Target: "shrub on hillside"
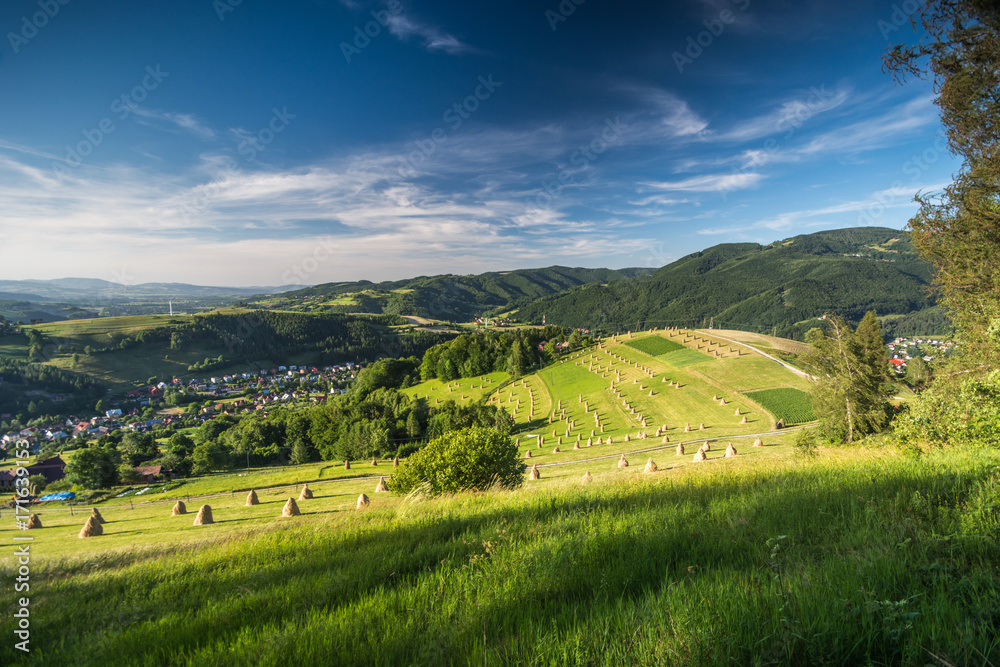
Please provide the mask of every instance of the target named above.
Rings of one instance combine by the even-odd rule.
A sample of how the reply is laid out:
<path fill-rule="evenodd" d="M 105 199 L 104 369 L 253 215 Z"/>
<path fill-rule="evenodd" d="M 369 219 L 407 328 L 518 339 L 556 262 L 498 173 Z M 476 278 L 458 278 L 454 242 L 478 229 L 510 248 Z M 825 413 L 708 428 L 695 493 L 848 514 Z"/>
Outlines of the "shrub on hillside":
<path fill-rule="evenodd" d="M 1000 370 L 994 370 L 981 377 L 975 377 L 952 381 L 937 381 L 928 389 L 906 404 L 906 408 L 893 424 L 895 438 L 901 445 L 912 446 L 924 443 L 951 444 L 970 444 L 1000 448 Z"/>
<path fill-rule="evenodd" d="M 473 427 L 448 433 L 433 440 L 406 459 L 388 482 L 389 490 L 400 493 L 408 493 L 418 488 L 429 495 L 458 492 L 464 490 L 483 490 L 495 485 L 509 489 L 518 488 L 522 483 L 526 466 L 519 458 L 517 448 L 513 446 L 506 434 L 491 428 Z"/>

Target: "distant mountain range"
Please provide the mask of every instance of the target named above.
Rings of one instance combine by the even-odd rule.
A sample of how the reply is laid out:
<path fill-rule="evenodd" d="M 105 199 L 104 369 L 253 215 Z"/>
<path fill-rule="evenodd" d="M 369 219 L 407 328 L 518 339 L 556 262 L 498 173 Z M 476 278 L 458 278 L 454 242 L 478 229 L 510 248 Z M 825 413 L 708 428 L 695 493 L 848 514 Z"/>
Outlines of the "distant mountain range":
<path fill-rule="evenodd" d="M 933 306 L 931 266 L 918 257 L 906 232 L 885 228 L 850 228 L 797 236 L 765 246 L 754 243 L 721 244 L 682 258 L 650 274 L 603 285 L 591 284 L 537 299 L 519 308 L 517 315 L 524 322 L 547 322 L 566 326 L 620 330 L 672 325 L 725 327 L 772 332 L 797 339 L 825 313 L 835 313 L 857 322 L 867 310 L 874 310 L 901 331 L 913 326 L 921 333 L 943 333 L 948 327 L 947 318 Z"/>
<path fill-rule="evenodd" d="M 40 320 L 46 322 L 114 315 L 140 315 L 168 312 L 168 301 L 172 303 L 175 312 L 195 312 L 231 304 L 236 301 L 266 294 L 278 294 L 285 291 L 301 289 L 302 285 L 290 285 L 274 287 L 219 287 L 201 286 L 179 283 L 150 283 L 127 285 L 98 279 L 78 278 L 65 278 L 52 280 L 0 280 L 0 315 L 13 322 Z"/>
<path fill-rule="evenodd" d="M 89 306 L 112 300 L 174 299 L 197 298 L 244 297 L 267 294 L 274 294 L 303 288 L 300 284 L 272 287 L 220 287 L 200 286 L 181 283 L 148 283 L 129 285 L 98 279 L 80 278 L 64 278 L 49 280 L 0 280 L 0 299 L 41 303 L 61 303 Z"/>
<path fill-rule="evenodd" d="M 149 283 L 131 286 L 95 279 L 0 281 L 0 313 L 11 319 L 61 319 L 94 315 L 89 309 L 99 309 L 100 314 L 140 314 L 147 310 L 161 312 L 167 299 L 192 312 L 240 301 L 255 307 L 306 312 L 374 313 L 417 316 L 440 320 L 467 321 L 481 314 L 497 315 L 512 313 L 520 322 L 553 324 L 606 331 L 662 326 L 714 326 L 761 331 L 798 339 L 826 313 L 836 313 L 856 322 L 869 310 L 875 310 L 889 333 L 945 334 L 951 324 L 936 306 L 931 287 L 932 268 L 917 255 L 906 232 L 889 228 L 867 227 L 824 231 L 790 238 L 767 245 L 752 243 L 720 244 L 682 258 L 662 268 L 589 269 L 557 266 L 467 275 L 447 274 L 376 283 L 365 281 L 328 283 L 309 287 L 290 285 L 274 287 L 209 287 L 175 283 Z"/>

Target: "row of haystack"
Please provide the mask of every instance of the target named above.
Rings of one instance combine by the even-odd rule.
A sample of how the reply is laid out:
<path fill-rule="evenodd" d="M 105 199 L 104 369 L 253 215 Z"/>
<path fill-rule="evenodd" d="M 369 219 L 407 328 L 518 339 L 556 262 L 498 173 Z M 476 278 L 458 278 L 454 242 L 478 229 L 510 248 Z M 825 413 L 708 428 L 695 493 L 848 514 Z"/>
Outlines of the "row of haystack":
<path fill-rule="evenodd" d="M 344 460 L 344 469 L 351 470 L 351 464 L 350 460 Z M 393 467 L 397 468 L 399 464 L 399 460 L 397 456 L 391 462 Z M 370 465 L 373 467 L 378 467 L 378 459 L 372 458 Z"/>
<path fill-rule="evenodd" d="M 694 456 L 693 462 L 699 462 L 708 460 L 704 453 L 711 451 L 710 441 L 706 441 L 699 448 Z M 650 456 L 644 468 L 644 473 L 651 473 L 659 471 L 657 465 Z M 536 464 L 527 470 L 529 474 L 529 480 L 536 480 L 540 479 L 540 473 Z M 737 452 L 735 447 L 731 441 L 725 452 L 725 458 L 737 457 Z M 628 467 L 629 463 L 624 453 L 621 455 L 616 467 L 622 469 Z M 676 453 L 677 456 L 683 456 L 685 453 L 684 443 L 677 444 Z M 753 443 L 754 448 L 763 446 L 763 441 L 758 436 Z M 592 478 L 588 471 L 584 477 L 584 482 L 589 482 Z M 525 458 L 530 458 L 530 449 Z"/>
<path fill-rule="evenodd" d="M 210 524 L 214 523 L 211 506 L 203 505 L 199 510 L 193 525 L 197 526 Z M 300 516 L 301 512 L 295 499 L 289 497 L 282 509 L 281 517 Z M 261 504 L 256 490 L 251 490 L 246 498 L 245 506 L 255 506 Z M 178 500 L 172 510 L 172 516 L 187 514 L 185 502 Z M 313 493 L 306 483 L 299 494 L 299 501 L 314 499 Z M 369 497 L 362 493 L 359 497 L 356 504 L 357 510 L 367 506 L 371 503 Z M 388 492 L 384 477 L 381 476 L 374 492 L 379 493 Z"/>

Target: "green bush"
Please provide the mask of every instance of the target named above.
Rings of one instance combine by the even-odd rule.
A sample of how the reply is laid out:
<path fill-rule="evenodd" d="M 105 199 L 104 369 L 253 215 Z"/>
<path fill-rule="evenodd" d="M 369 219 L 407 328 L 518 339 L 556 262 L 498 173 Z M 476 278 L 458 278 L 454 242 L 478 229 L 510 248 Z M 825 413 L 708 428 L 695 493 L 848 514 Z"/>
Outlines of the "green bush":
<path fill-rule="evenodd" d="M 433 440 L 406 459 L 388 482 L 391 491 L 406 494 L 418 488 L 430 496 L 467 490 L 484 490 L 495 485 L 509 489 L 518 488 L 522 483 L 526 466 L 519 458 L 517 449 L 512 445 L 508 436 L 493 428 L 473 427 L 451 432 Z"/>
<path fill-rule="evenodd" d="M 901 445 L 910 446 L 922 443 L 955 444 L 970 444 L 1000 448 L 1000 370 L 994 370 L 981 377 L 966 378 L 957 382 L 936 382 L 928 389 L 906 404 L 906 408 L 893 424 L 895 438 Z"/>
<path fill-rule="evenodd" d="M 814 433 L 807 429 L 802 429 L 798 434 L 793 444 L 794 449 L 797 454 L 807 457 L 813 457 L 817 455 L 816 447 L 817 447 Z"/>

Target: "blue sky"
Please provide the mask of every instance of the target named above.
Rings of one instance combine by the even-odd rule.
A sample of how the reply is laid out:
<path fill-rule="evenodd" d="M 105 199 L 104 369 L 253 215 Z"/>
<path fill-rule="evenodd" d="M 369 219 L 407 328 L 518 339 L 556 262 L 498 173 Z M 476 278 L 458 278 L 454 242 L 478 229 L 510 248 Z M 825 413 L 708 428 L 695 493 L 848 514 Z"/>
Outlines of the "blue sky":
<path fill-rule="evenodd" d="M 931 88 L 925 81 L 898 86 L 881 69 L 881 54 L 891 42 L 914 38 L 900 3 L 733 0 L 627 3 L 586 0 L 439 2 L 340 0 L 176 0 L 171 2 L 55 0 L 9 0 L 0 6 L 0 109 L 0 274 L 4 279 L 99 278 L 127 284 L 160 281 L 220 285 L 304 284 L 559 265 L 602 267 L 659 266 L 716 243 L 774 240 L 819 230 L 864 225 L 902 228 L 914 211 L 913 194 L 943 188 L 959 164 L 947 154 Z"/>

